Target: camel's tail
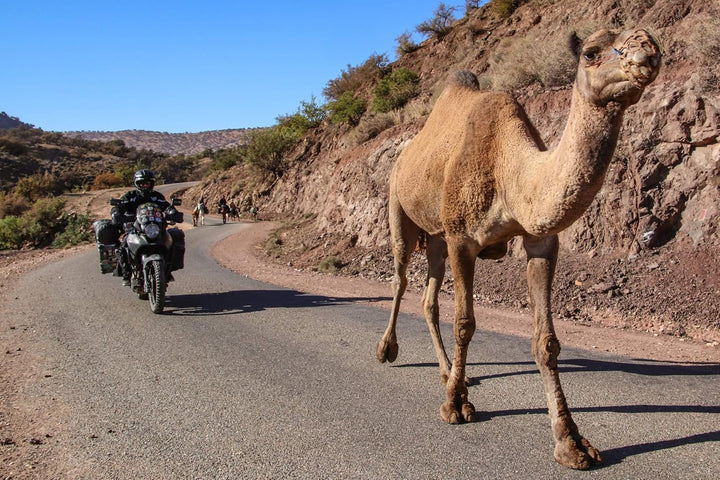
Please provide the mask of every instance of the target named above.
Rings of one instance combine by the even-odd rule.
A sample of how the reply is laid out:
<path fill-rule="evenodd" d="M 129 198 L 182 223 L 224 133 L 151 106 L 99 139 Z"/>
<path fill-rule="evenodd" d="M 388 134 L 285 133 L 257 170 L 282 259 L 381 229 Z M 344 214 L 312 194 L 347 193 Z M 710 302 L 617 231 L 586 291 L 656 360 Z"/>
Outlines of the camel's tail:
<path fill-rule="evenodd" d="M 473 90 L 480 90 L 479 82 L 476 75 L 469 71 L 465 70 L 459 70 L 452 75 L 449 81 L 450 85 L 466 88 Z"/>

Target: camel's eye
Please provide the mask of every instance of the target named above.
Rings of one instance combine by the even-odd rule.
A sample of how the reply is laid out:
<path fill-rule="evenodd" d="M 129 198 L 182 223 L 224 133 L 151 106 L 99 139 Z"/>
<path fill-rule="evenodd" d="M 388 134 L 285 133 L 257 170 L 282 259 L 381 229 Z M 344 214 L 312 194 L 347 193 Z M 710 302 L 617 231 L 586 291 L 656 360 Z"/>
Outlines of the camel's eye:
<path fill-rule="evenodd" d="M 599 57 L 599 52 L 592 50 L 583 53 L 583 56 L 585 60 L 589 62 L 593 62 L 596 61 Z"/>

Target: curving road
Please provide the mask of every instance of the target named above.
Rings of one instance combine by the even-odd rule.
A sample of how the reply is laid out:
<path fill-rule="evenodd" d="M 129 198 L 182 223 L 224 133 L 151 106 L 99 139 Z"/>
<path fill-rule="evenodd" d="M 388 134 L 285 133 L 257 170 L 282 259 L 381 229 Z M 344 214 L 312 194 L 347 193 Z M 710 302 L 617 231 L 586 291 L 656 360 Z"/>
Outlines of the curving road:
<path fill-rule="evenodd" d="M 440 421 L 439 406 L 445 400 L 424 319 L 405 315 L 399 321 L 401 354 L 394 365 L 379 365 L 373 352 L 389 315 L 384 310 L 353 304 L 353 299 L 313 296 L 260 283 L 220 267 L 208 253 L 213 244 L 229 234 L 242 234 L 248 224 L 221 224 L 211 217 L 207 227 L 187 230 L 186 266 L 169 286 L 166 314 L 156 315 L 115 277 L 100 274 L 95 250 L 44 267 L 27 275 L 17 289 L 10 324 L 27 325 L 36 335 L 36 355 L 42 359 L 41 370 L 26 392 L 58 407 L 38 414 L 57 417 L 60 428 L 52 434 L 52 445 L 72 478 L 113 479 L 311 478 L 315 479 L 560 478 L 705 479 L 720 478 L 720 366 L 716 364 L 673 364 L 639 361 L 564 348 L 561 358 L 562 376 L 569 402 L 582 432 L 604 454 L 605 466 L 584 473 L 567 470 L 553 462 L 550 430 L 540 382 L 526 340 L 478 331 L 468 357 L 468 375 L 480 384 L 470 388 L 471 401 L 487 415 L 484 422 L 452 427 Z M 442 324 L 445 339 L 452 340 L 452 326 Z"/>

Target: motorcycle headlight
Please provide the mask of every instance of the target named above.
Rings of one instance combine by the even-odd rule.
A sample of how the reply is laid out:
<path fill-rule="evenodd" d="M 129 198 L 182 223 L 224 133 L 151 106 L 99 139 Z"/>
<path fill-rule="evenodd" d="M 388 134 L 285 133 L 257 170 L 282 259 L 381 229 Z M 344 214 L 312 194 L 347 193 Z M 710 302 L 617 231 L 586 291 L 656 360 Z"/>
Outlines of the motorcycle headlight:
<path fill-rule="evenodd" d="M 161 231 L 160 227 L 158 224 L 154 223 L 148 223 L 144 228 L 144 232 L 149 239 L 154 239 L 158 237 Z"/>

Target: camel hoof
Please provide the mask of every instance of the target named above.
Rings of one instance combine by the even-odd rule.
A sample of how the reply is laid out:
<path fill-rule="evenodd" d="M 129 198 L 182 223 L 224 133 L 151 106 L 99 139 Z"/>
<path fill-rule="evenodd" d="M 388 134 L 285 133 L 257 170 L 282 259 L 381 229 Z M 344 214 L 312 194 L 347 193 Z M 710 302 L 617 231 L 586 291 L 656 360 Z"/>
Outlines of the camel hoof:
<path fill-rule="evenodd" d="M 580 470 L 586 470 L 593 466 L 602 462 L 602 458 L 600 452 L 596 449 L 584 438 L 578 435 L 576 439 L 570 436 L 557 442 L 554 451 L 554 458 L 560 464 L 567 467 Z"/>
<path fill-rule="evenodd" d="M 473 404 L 469 402 L 463 402 L 459 410 L 452 402 L 447 402 L 441 406 L 440 411 L 441 417 L 447 424 L 454 424 L 471 423 L 480 419 L 476 412 Z"/>
<path fill-rule="evenodd" d="M 391 363 L 395 361 L 398 355 L 399 349 L 397 342 L 387 342 L 382 340 L 377 344 L 376 356 L 380 363 L 384 363 L 387 361 Z"/>

